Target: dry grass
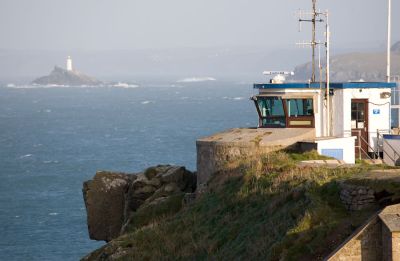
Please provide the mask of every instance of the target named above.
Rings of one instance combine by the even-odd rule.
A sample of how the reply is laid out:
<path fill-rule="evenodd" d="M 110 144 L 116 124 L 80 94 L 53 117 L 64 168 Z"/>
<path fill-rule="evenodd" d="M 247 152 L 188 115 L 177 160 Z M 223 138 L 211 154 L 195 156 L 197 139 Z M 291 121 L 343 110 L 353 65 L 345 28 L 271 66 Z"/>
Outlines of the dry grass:
<path fill-rule="evenodd" d="M 291 155 L 280 151 L 264 156 L 244 159 L 229 163 L 230 171 L 218 173 L 209 184 L 209 191 L 196 200 L 194 204 L 184 208 L 175 215 L 162 219 L 155 219 L 151 222 L 112 242 L 108 246 L 95 254 L 92 258 L 103 256 L 106 260 L 112 254 L 122 260 L 204 260 L 208 259 L 285 260 L 319 260 L 328 254 L 373 212 L 359 212 L 354 216 L 346 211 L 340 202 L 338 180 L 345 179 L 366 171 L 366 166 L 346 169 L 306 168 L 297 167 L 298 155 Z M 301 157 L 312 157 L 312 153 Z"/>

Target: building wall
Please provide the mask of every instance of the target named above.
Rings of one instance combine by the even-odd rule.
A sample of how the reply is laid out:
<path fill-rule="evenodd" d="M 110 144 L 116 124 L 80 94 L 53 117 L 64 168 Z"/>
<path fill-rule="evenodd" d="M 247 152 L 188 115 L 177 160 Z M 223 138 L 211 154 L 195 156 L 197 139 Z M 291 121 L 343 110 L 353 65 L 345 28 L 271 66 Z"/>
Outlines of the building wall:
<path fill-rule="evenodd" d="M 322 155 L 324 154 L 322 150 L 331 149 L 335 149 L 342 150 L 343 152 L 343 161 L 348 164 L 354 164 L 355 162 L 355 155 L 354 151 L 355 139 L 354 137 L 346 137 L 344 138 L 340 138 L 326 139 L 317 141 L 318 145 L 318 153 Z"/>
<path fill-rule="evenodd" d="M 351 135 L 351 99 L 369 99 L 368 110 L 368 115 L 369 119 L 368 124 L 369 140 L 370 146 L 376 147 L 377 134 L 377 130 L 385 131 L 386 134 L 390 129 L 390 97 L 386 98 L 381 98 L 381 93 L 386 92 L 391 92 L 390 88 L 371 88 L 367 89 L 337 89 L 332 99 L 333 109 L 334 110 L 332 122 L 333 128 L 333 136 L 347 136 Z M 379 109 L 379 114 L 374 114 L 374 109 Z"/>
<path fill-rule="evenodd" d="M 345 120 L 343 116 L 347 105 L 343 100 L 343 91 L 344 90 L 340 89 L 339 90 L 335 90 L 334 94 L 332 97 L 331 95 L 332 111 L 336 113 L 332 113 L 332 134 L 333 136 L 342 137 L 346 137 L 351 136 L 351 131 L 347 133 L 343 130 L 345 130 L 344 122 L 346 119 Z"/>

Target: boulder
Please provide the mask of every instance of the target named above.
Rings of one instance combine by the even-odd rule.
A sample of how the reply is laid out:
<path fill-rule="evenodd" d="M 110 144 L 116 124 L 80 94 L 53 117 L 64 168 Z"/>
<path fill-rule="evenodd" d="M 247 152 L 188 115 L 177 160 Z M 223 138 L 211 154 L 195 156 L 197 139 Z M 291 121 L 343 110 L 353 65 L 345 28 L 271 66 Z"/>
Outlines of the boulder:
<path fill-rule="evenodd" d="M 157 177 L 161 177 L 160 178 L 163 184 L 171 183 L 175 183 L 182 191 L 189 192 L 193 192 L 195 189 L 196 184 L 194 182 L 196 179 L 196 175 L 193 173 L 189 171 L 184 167 L 175 166 L 170 168 L 166 171 L 166 172 L 158 174 Z"/>
<path fill-rule="evenodd" d="M 83 195 L 87 213 L 87 221 L 90 239 L 109 241 L 118 236 L 125 218 L 124 216 L 125 208 L 125 195 L 133 179 L 136 179 L 136 176 L 122 173 L 114 173 L 102 171 L 96 173 L 96 174 L 92 180 L 84 182 L 83 187 Z"/>
<path fill-rule="evenodd" d="M 159 165 L 159 166 L 148 168 L 143 173 L 133 174 L 116 173 L 101 171 L 96 173 L 93 180 L 87 181 L 83 184 L 83 194 L 87 212 L 87 218 L 89 233 L 91 239 L 109 241 L 117 237 L 124 231 L 124 227 L 130 222 L 135 213 L 139 208 L 149 206 L 157 206 L 164 202 L 179 195 L 184 195 L 184 193 L 193 193 L 196 188 L 196 174 L 189 171 L 184 167 L 165 165 Z"/>

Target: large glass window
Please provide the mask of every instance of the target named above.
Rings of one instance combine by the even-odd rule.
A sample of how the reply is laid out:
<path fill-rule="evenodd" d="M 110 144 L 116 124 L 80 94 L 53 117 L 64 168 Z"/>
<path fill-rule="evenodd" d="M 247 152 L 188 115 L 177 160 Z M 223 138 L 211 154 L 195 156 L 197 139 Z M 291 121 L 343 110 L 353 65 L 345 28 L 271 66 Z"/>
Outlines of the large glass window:
<path fill-rule="evenodd" d="M 286 102 L 288 114 L 288 117 L 311 116 L 313 115 L 313 100 L 311 99 L 287 99 Z"/>
<path fill-rule="evenodd" d="M 281 99 L 283 98 L 278 96 L 272 97 L 266 97 L 258 96 L 255 100 L 257 108 L 260 118 L 260 126 L 270 128 L 283 128 L 287 127 L 298 128 L 310 128 L 314 127 L 314 121 L 313 98 L 297 98 Z"/>
<path fill-rule="evenodd" d="M 285 127 L 286 125 L 285 113 L 282 99 L 279 97 L 260 97 L 257 101 L 258 106 L 262 122 L 262 126 L 265 127 Z"/>

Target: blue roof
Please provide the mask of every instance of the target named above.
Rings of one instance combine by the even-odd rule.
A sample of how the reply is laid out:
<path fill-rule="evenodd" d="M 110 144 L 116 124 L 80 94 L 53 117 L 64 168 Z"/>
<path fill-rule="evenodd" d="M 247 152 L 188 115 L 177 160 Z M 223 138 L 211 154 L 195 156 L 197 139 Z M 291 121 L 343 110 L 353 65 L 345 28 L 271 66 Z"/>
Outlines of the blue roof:
<path fill-rule="evenodd" d="M 353 89 L 370 88 L 393 88 L 397 86 L 397 84 L 393 82 L 390 83 L 386 82 L 344 82 L 340 83 L 330 83 L 330 88 L 335 89 L 348 89 L 355 88 Z M 275 84 L 271 83 L 259 84 L 254 84 L 254 89 L 310 89 L 308 88 L 315 89 L 320 89 L 320 83 L 302 83 L 289 83 Z M 325 88 L 326 84 L 322 82 L 322 87 Z"/>

